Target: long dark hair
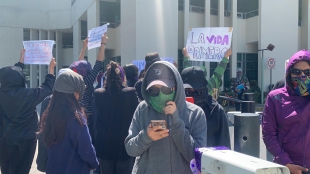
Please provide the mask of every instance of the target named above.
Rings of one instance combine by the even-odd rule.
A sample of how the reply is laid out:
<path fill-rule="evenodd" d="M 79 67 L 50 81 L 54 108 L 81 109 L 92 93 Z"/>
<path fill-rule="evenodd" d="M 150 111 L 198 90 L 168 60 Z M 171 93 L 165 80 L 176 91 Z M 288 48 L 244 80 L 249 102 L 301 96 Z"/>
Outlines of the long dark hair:
<path fill-rule="evenodd" d="M 50 146 L 57 143 L 63 139 L 66 129 L 66 124 L 70 115 L 74 115 L 78 121 L 82 124 L 84 124 L 83 117 L 86 119 L 86 116 L 83 109 L 75 97 L 73 93 L 69 94 L 56 91 L 53 91 L 53 95 L 46 110 L 43 112 L 43 116 L 41 122 L 40 120 L 40 125 L 39 130 L 37 133 L 43 140 L 44 143 L 48 146 Z"/>
<path fill-rule="evenodd" d="M 121 91 L 126 85 L 124 84 L 126 83 L 124 79 L 125 77 L 124 71 L 123 71 L 122 67 L 118 65 L 118 63 L 111 61 L 107 67 L 106 75 L 106 79 L 104 85 L 104 86 L 108 91 L 110 93 L 117 93 Z"/>

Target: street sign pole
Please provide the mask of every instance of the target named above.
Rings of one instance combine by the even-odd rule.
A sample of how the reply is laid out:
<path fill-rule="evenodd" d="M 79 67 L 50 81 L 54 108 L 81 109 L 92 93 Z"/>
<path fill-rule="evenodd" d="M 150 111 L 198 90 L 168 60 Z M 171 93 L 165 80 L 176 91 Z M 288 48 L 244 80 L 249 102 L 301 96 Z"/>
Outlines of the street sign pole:
<path fill-rule="evenodd" d="M 268 58 L 268 63 L 267 61 L 268 67 L 270 70 L 270 91 L 272 88 L 271 89 L 272 86 L 272 69 L 275 68 L 276 63 L 276 59 L 274 58 Z"/>

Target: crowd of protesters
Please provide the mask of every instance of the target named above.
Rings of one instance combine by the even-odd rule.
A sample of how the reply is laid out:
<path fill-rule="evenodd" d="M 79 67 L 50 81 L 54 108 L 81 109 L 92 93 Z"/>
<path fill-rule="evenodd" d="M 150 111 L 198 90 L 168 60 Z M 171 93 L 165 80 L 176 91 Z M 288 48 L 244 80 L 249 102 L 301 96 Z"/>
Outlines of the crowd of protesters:
<path fill-rule="evenodd" d="M 161 60 L 157 52 L 148 53 L 145 57 L 146 64 L 141 74 L 134 64 L 128 64 L 122 67 L 119 63 L 111 61 L 106 67 L 106 71 L 102 72 L 106 45 L 109 38 L 104 34 L 101 39 L 101 46 L 94 66 L 84 60 L 84 54 L 89 40 L 85 39 L 79 58 L 67 68 L 60 69 L 57 77 L 53 74 L 56 63 L 54 57 L 50 62 L 49 73 L 40 87 L 36 88 L 27 88 L 25 77 L 23 73 L 25 50 L 22 50 L 19 62 L 12 66 L 0 68 L 0 165 L 2 174 L 29 174 L 38 141 L 37 169 L 48 174 L 61 173 L 76 173 L 87 174 L 91 172 L 106 174 L 120 174 L 191 173 L 189 162 L 194 158 L 194 149 L 200 147 L 225 146 L 231 148 L 227 117 L 223 108 L 212 96 L 214 89 L 219 88 L 232 51 L 228 50 L 211 77 L 207 79 L 206 68 L 197 66 L 190 66 L 189 62 L 190 58 L 185 48 L 183 50 L 185 67 L 183 71 L 179 72 L 175 64 Z M 310 117 L 307 112 L 310 107 L 309 101 L 310 83 L 310 52 L 303 50 L 292 56 L 286 70 L 286 85 L 269 93 L 267 97 L 263 117 L 263 138 L 268 150 L 274 157 L 274 162 L 287 166 L 292 173 L 300 173 L 307 170 L 310 165 L 309 153 L 310 137 L 309 125 Z M 231 81 L 232 88 L 241 100 L 242 93 L 249 88 L 247 80 L 242 74 L 242 69 L 238 68 L 237 77 Z M 42 102 L 39 120 L 35 107 Z M 192 102 L 186 101 L 188 97 L 193 98 Z M 238 89 L 240 84 L 245 84 L 243 88 Z"/>

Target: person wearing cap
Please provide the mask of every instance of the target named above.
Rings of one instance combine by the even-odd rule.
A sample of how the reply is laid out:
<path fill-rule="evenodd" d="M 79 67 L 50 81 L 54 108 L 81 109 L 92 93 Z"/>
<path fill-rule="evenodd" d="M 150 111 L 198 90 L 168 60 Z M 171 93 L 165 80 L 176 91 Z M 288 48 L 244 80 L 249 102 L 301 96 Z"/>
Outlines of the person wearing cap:
<path fill-rule="evenodd" d="M 152 64 L 147 71 L 143 80 L 141 89 L 144 100 L 138 106 L 134 114 L 125 142 L 125 147 L 129 156 L 136 157 L 135 164 L 133 168 L 132 174 L 154 173 L 164 173 L 168 174 L 177 173 L 191 173 L 190 162 L 194 157 L 194 149 L 206 146 L 207 127 L 205 115 L 202 109 L 196 105 L 190 103 L 185 100 L 185 96 L 184 89 L 181 77 L 176 67 L 171 63 L 164 61 L 159 61 Z M 151 126 L 151 120 L 164 120 L 167 124 L 168 128 L 160 126 Z"/>
<path fill-rule="evenodd" d="M 49 66 L 49 74 L 45 75 L 45 80 L 40 87 L 34 88 L 26 88 L 26 80 L 23 72 L 24 64 L 24 58 L 26 50 L 22 49 L 19 62 L 13 66 L 5 67 L 0 69 L 0 107 L 3 111 L 1 116 L 3 120 L 3 132 L 2 139 L 0 139 L 0 165 L 2 174 L 12 173 L 25 174 L 29 173 L 34 156 L 37 144 L 35 131 L 37 131 L 38 118 L 36 110 L 36 106 L 44 100 L 44 98 L 51 94 L 55 82 L 54 69 L 56 63 L 54 58 L 51 59 Z"/>
<path fill-rule="evenodd" d="M 98 165 L 95 150 L 91 142 L 91 138 L 88 129 L 87 122 L 87 118 L 79 102 L 81 100 L 85 90 L 85 84 L 82 76 L 74 72 L 67 71 L 59 75 L 56 80 L 53 90 L 53 96 L 46 111 L 43 114 L 38 133 L 41 137 L 43 141 L 48 147 L 48 159 L 46 167 L 46 173 L 70 173 L 89 174 L 91 169 L 95 169 Z"/>
<path fill-rule="evenodd" d="M 223 108 L 216 100 L 212 98 L 212 96 L 208 94 L 208 91 L 206 87 L 208 82 L 205 78 L 203 69 L 197 66 L 192 66 L 194 67 L 189 67 L 184 69 L 181 74 L 182 79 L 185 90 L 186 97 L 191 97 L 194 99 L 194 103 L 199 106 L 203 109 L 206 117 L 207 123 L 207 147 L 224 146 L 231 148 L 229 130 L 227 117 Z"/>
<path fill-rule="evenodd" d="M 286 83 L 284 88 L 281 88 L 271 91 L 267 96 L 263 113 L 262 130 L 263 139 L 267 149 L 274 157 L 273 162 L 287 166 L 292 174 L 300 174 L 309 170 L 310 166 L 310 113 L 309 115 L 310 107 L 310 52 L 306 50 L 301 50 L 294 54 L 290 59 L 286 69 Z"/>
<path fill-rule="evenodd" d="M 207 71 L 205 67 L 203 66 L 198 66 L 204 71 L 205 75 L 205 80 L 206 78 L 208 82 L 206 87 L 208 91 L 208 92 L 212 97 L 214 90 L 214 89 L 218 89 L 221 85 L 222 81 L 222 77 L 226 69 L 227 65 L 229 61 L 229 57 L 232 53 L 232 52 L 231 48 L 226 51 L 225 55 L 220 62 L 217 67 L 216 67 L 212 76 L 210 79 L 207 79 Z M 188 53 L 186 48 L 183 48 L 182 52 L 184 56 L 184 58 L 183 65 L 184 69 L 193 65 L 190 64 L 190 57 Z"/>
<path fill-rule="evenodd" d="M 46 166 L 48 157 L 47 156 L 47 148 L 46 146 L 40 137 L 38 137 L 38 154 L 36 159 L 37 169 L 42 172 L 46 172 Z M 46 110 L 53 95 L 51 94 L 45 98 L 42 102 L 40 112 L 40 120 L 42 119 L 44 111 Z M 58 76 L 65 72 L 70 71 L 68 72 L 73 72 L 71 69 L 67 68 L 63 68 L 59 70 L 58 75 Z"/>
<path fill-rule="evenodd" d="M 159 61 L 161 60 L 158 53 L 156 52 L 152 52 L 148 53 L 145 57 L 145 66 L 144 70 L 141 71 L 141 77 L 136 83 L 134 86 L 136 90 L 137 98 L 138 96 L 139 101 L 143 101 L 144 99 L 142 95 L 141 90 L 142 82 L 146 72 L 148 69 L 154 62 Z"/>
<path fill-rule="evenodd" d="M 235 78 L 231 78 L 230 82 L 231 86 L 231 90 L 235 93 L 235 97 L 236 97 L 240 100 L 242 100 L 243 93 L 250 89 L 250 85 L 247 77 L 243 76 L 243 72 L 241 67 L 237 68 L 237 76 Z M 235 103 L 236 111 L 240 111 L 240 103 Z"/>

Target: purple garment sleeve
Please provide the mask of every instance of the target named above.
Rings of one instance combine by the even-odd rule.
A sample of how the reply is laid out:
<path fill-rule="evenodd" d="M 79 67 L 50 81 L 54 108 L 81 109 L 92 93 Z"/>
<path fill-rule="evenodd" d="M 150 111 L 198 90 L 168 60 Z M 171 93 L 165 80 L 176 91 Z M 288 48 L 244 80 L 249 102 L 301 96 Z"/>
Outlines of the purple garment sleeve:
<path fill-rule="evenodd" d="M 265 106 L 263 114 L 262 131 L 263 139 L 267 149 L 275 158 L 274 157 L 274 162 L 279 163 L 277 164 L 285 165 L 293 162 L 290 159 L 288 154 L 282 149 L 281 145 L 278 141 L 278 125 L 276 117 L 275 107 L 276 107 L 270 95 L 267 96 L 267 97 Z"/>

